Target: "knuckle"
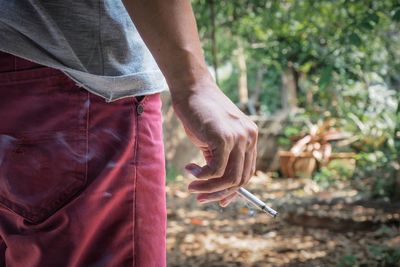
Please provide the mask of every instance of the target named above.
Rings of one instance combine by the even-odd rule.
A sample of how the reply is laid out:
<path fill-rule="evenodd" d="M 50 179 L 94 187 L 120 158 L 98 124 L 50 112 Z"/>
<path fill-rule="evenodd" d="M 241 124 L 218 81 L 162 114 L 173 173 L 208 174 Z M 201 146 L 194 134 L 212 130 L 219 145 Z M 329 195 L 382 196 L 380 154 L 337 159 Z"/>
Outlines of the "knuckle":
<path fill-rule="evenodd" d="M 257 143 L 258 135 L 258 131 L 254 129 L 249 129 L 248 131 L 248 135 L 249 137 L 247 141 L 248 145 L 251 146 L 256 144 Z"/>
<path fill-rule="evenodd" d="M 249 135 L 250 136 L 255 139 L 257 138 L 258 134 L 258 128 L 254 123 L 254 126 L 253 127 L 249 127 L 248 131 Z"/>
<path fill-rule="evenodd" d="M 220 177 L 224 174 L 224 170 L 221 168 L 213 168 L 211 172 L 212 176 L 216 177 Z"/>
<path fill-rule="evenodd" d="M 217 169 L 214 173 L 215 176 L 219 177 L 223 176 L 224 172 L 225 171 L 221 169 Z"/>
<path fill-rule="evenodd" d="M 252 121 L 253 128 L 256 133 L 258 133 L 259 129 L 257 125 L 258 124 L 256 124 L 253 122 Z"/>
<path fill-rule="evenodd" d="M 242 142 L 246 141 L 248 137 L 245 132 L 241 132 L 243 131 L 239 132 L 236 134 L 236 138 L 238 141 Z"/>
<path fill-rule="evenodd" d="M 233 139 L 234 139 L 232 134 L 227 132 L 224 133 L 219 136 L 219 140 L 218 140 L 220 145 L 224 147 L 228 147 L 229 145 L 233 143 Z"/>

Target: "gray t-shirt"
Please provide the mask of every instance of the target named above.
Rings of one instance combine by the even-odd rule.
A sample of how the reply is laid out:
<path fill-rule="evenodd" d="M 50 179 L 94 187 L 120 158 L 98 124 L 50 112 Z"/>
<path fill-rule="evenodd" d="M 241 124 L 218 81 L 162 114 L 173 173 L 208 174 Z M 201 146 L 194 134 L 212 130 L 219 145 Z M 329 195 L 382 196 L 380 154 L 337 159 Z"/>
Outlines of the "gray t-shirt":
<path fill-rule="evenodd" d="M 0 0 L 0 50 L 62 71 L 86 89 L 111 101 L 128 96 L 143 95 L 159 92 L 167 88 L 165 80 L 155 61 L 139 35 L 128 14 L 121 0 Z"/>

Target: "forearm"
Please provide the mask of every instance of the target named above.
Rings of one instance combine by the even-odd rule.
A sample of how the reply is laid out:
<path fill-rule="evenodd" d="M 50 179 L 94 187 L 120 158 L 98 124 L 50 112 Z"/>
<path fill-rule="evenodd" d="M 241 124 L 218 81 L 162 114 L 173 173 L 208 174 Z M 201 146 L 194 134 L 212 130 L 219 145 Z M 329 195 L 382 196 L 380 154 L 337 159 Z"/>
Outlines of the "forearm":
<path fill-rule="evenodd" d="M 133 21 L 139 32 L 158 64 L 166 79 L 172 93 L 194 83 L 198 80 L 209 75 L 204 59 L 199 39 L 195 20 L 191 5 L 189 0 L 123 0 L 124 3 Z"/>
<path fill-rule="evenodd" d="M 194 15 L 189 0 L 123 0 L 139 32 L 155 58 L 169 85 L 174 109 L 180 119 L 189 138 L 202 151 L 208 164 L 202 166 L 192 163 L 187 165 L 186 169 L 199 179 L 189 184 L 189 191 L 197 193 L 199 202 L 220 201 L 221 206 L 226 206 L 236 194 L 236 190 L 242 185 L 247 183 L 255 169 L 256 156 L 257 126 L 243 114 L 222 92 L 211 78 L 204 60 L 196 26 Z"/>

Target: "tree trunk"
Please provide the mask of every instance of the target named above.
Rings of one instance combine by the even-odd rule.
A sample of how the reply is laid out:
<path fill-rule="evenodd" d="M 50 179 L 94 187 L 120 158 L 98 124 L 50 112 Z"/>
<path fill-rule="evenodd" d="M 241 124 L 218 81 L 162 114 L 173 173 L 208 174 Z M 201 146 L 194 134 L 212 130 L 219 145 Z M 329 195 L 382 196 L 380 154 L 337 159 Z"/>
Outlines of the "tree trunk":
<path fill-rule="evenodd" d="M 308 89 L 306 92 L 306 103 L 307 107 L 309 110 L 313 110 L 313 91 L 312 93 L 311 89 Z"/>
<path fill-rule="evenodd" d="M 396 113 L 396 121 L 395 119 L 396 124 L 394 134 L 394 138 L 395 146 L 397 153 L 397 161 L 395 164 L 396 171 L 395 176 L 395 194 L 394 198 L 398 200 L 400 200 L 400 100 L 398 96 L 398 105 Z"/>
<path fill-rule="evenodd" d="M 260 67 L 257 71 L 256 75 L 256 79 L 253 94 L 252 92 L 251 99 L 252 103 L 256 106 L 258 106 L 259 102 L 259 98 L 261 93 L 263 78 L 264 78 L 265 70 L 263 67 Z"/>
<path fill-rule="evenodd" d="M 253 92 L 248 101 L 247 106 L 248 110 L 250 115 L 257 115 L 257 111 L 259 108 L 259 98 L 261 93 L 262 87 L 263 78 L 265 73 L 265 71 L 263 67 L 260 67 L 257 71 L 256 75 L 256 79 Z"/>
<path fill-rule="evenodd" d="M 248 96 L 247 75 L 247 68 L 245 55 L 243 45 L 239 40 L 238 44 L 237 55 L 239 71 L 238 91 L 239 101 L 240 106 L 243 107 L 248 103 Z"/>
<path fill-rule="evenodd" d="M 209 0 L 208 3 L 209 1 L 211 20 L 211 40 L 212 50 L 213 66 L 215 74 L 215 80 L 218 85 L 219 85 L 218 66 L 218 56 L 217 58 L 218 52 L 217 48 L 216 31 L 216 25 L 215 8 L 215 4 L 214 0 Z"/>
<path fill-rule="evenodd" d="M 298 75 L 296 71 L 290 62 L 289 61 L 288 67 L 284 72 L 282 75 L 282 107 L 287 110 L 292 111 L 296 110 L 297 106 L 297 102 L 298 80 Z"/>

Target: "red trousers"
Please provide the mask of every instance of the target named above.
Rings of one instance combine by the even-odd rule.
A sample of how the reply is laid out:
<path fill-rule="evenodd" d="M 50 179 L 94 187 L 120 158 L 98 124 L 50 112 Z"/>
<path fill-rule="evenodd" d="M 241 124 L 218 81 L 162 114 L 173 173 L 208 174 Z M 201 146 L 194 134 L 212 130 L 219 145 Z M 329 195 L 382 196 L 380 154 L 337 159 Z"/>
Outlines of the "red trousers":
<path fill-rule="evenodd" d="M 150 95 L 141 100 L 131 97 L 109 103 L 79 87 L 61 72 L 0 52 L 0 266 L 15 267 L 59 267 L 158 266 L 166 266 L 165 236 L 166 225 L 164 153 L 162 140 L 161 103 L 159 94 Z"/>

